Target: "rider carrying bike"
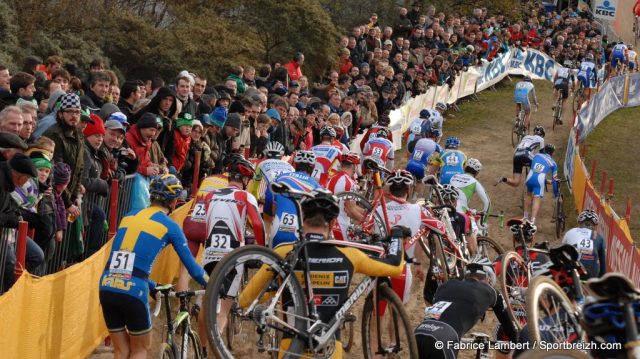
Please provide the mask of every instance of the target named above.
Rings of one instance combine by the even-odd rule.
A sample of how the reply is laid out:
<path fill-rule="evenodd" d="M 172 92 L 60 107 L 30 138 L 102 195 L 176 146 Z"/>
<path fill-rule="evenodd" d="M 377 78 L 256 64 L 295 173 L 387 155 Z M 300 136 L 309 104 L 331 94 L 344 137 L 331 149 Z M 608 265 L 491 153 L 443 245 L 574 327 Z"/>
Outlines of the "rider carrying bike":
<path fill-rule="evenodd" d="M 432 167 L 430 171 L 431 174 L 435 174 L 439 168 L 440 174 L 439 182 L 442 184 L 449 184 L 451 179 L 454 175 L 464 173 L 464 168 L 466 165 L 466 155 L 461 151 L 456 149 L 460 146 L 460 139 L 456 137 L 448 137 L 445 143 L 445 150 L 441 152 L 434 159 Z"/>
<path fill-rule="evenodd" d="M 450 184 L 458 190 L 459 194 L 456 208 L 458 212 L 466 214 L 470 209 L 469 204 L 474 194 L 478 194 L 479 197 L 483 204 L 482 213 L 489 214 L 490 207 L 491 203 L 483 186 L 476 178 L 482 168 L 482 164 L 478 159 L 470 158 L 465 165 L 465 174 L 458 174 L 452 177 Z M 471 220 L 471 236 L 474 242 L 478 231 L 474 220 Z M 470 244 L 470 252 L 475 253 L 475 248 L 473 252 Z"/>
<path fill-rule="evenodd" d="M 412 121 L 409 127 L 409 133 L 407 139 L 407 151 L 411 154 L 414 146 L 417 141 L 424 137 L 424 133 L 423 128 L 430 128 L 430 123 L 429 119 L 431 115 L 431 111 L 428 109 L 424 109 L 419 112 L 419 117 Z"/>
<path fill-rule="evenodd" d="M 328 190 L 335 194 L 343 192 L 357 192 L 358 187 L 355 178 L 356 165 L 360 164 L 359 156 L 355 153 L 349 152 L 341 156 L 341 170 L 329 181 Z M 360 208 L 351 200 L 340 201 L 340 214 L 337 219 L 333 232 L 334 238 L 340 240 L 348 240 L 347 231 L 350 224 L 349 218 L 361 219 L 363 214 Z"/>
<path fill-rule="evenodd" d="M 526 75 L 528 76 L 524 76 L 523 81 L 519 82 L 515 87 L 514 96 L 514 100 L 516 104 L 516 118 L 520 112 L 523 108 L 525 112 L 524 123 L 524 127 L 529 128 L 531 108 L 530 100 L 529 99 L 529 95 L 532 94 L 533 100 L 534 105 L 538 108 L 538 101 L 536 96 L 535 87 L 530 76 Z"/>
<path fill-rule="evenodd" d="M 99 295 L 104 319 L 114 347 L 114 358 L 145 358 L 151 345 L 151 335 L 152 325 L 148 302 L 149 292 L 155 287 L 155 283 L 148 278 L 157 256 L 164 247 L 171 244 L 190 274 L 202 286 L 206 285 L 208 277 L 204 270 L 198 265 L 188 249 L 185 236 L 177 223 L 167 215 L 173 210 L 183 188 L 181 183 L 174 175 L 166 174 L 152 180 L 150 187 L 151 207 L 131 212 L 122 219 L 113 241 L 110 255 L 100 281 Z"/>
<path fill-rule="evenodd" d="M 525 167 L 531 167 L 531 162 L 534 156 L 534 151 L 544 148 L 545 144 L 544 142 L 545 130 L 543 126 L 539 125 L 533 129 L 533 135 L 526 135 L 516 147 L 513 157 L 513 173 L 511 178 L 501 176 L 497 184 L 503 182 L 512 187 L 517 187 L 521 184 L 522 178 L 522 172 Z"/>
<path fill-rule="evenodd" d="M 527 193 L 525 200 L 524 218 L 528 219 L 528 210 L 531 209 L 531 222 L 535 224 L 536 217 L 539 210 L 544 193 L 548 172 L 553 176 L 551 180 L 555 199 L 559 196 L 559 187 L 557 175 L 557 164 L 552 158 L 555 151 L 555 146 L 551 144 L 546 144 L 543 150 L 534 156 L 531 163 L 531 169 L 525 182 Z"/>
<path fill-rule="evenodd" d="M 364 159 L 372 159 L 381 166 L 391 170 L 394 168 L 394 154 L 393 143 L 388 139 L 391 132 L 385 128 L 380 128 L 367 142 L 362 153 Z M 367 172 L 363 167 L 363 173 Z"/>
<path fill-rule="evenodd" d="M 276 177 L 284 173 L 294 172 L 294 168 L 289 163 L 282 160 L 285 150 L 283 145 L 276 141 L 271 141 L 266 146 L 263 152 L 265 159 L 258 164 L 255 175 L 249 186 L 249 192 L 257 198 L 259 203 L 264 203 L 266 190 Z"/>
<path fill-rule="evenodd" d="M 517 329 L 511 320 L 506 308 L 505 302 L 501 294 L 494 289 L 496 281 L 496 275 L 491 262 L 485 257 L 476 255 L 467 263 L 464 280 L 449 280 L 439 286 L 433 298 L 433 305 L 425 309 L 425 318 L 415 330 L 420 358 L 439 359 L 452 359 L 457 357 L 458 351 L 452 344 L 460 342 L 461 338 L 484 316 L 487 310 L 492 309 L 498 320 L 507 334 L 510 340 L 515 341 L 517 337 Z"/>
<path fill-rule="evenodd" d="M 320 131 L 321 144 L 312 147 L 311 151 L 316 155 L 316 161 L 315 168 L 312 173 L 313 177 L 325 188 L 330 178 L 333 177 L 339 168 L 339 159 L 342 154 L 341 149 L 334 145 L 334 141 L 337 135 L 336 130 L 330 126 L 325 126 Z"/>
<path fill-rule="evenodd" d="M 557 70 L 554 77 L 554 96 L 562 95 L 561 106 L 561 114 L 564 114 L 565 102 L 569 95 L 569 90 L 570 84 L 573 84 L 575 80 L 572 72 L 573 64 L 572 60 L 565 60 L 564 65 Z M 563 119 L 559 118 L 559 124 L 562 124 L 562 120 Z M 555 110 L 555 104 L 554 106 L 554 112 Z"/>
<path fill-rule="evenodd" d="M 331 193 L 326 190 L 319 188 L 312 192 L 312 197 L 303 200 L 301 204 L 303 219 L 303 234 L 307 240 L 313 242 L 307 246 L 309 269 L 312 280 L 314 296 L 321 304 L 317 306 L 320 321 L 328 324 L 348 297 L 349 287 L 354 274 L 361 273 L 369 276 L 394 277 L 400 275 L 404 266 L 403 239 L 401 233 L 406 232 L 400 227 L 391 229 L 392 235 L 388 242 L 388 252 L 385 258 L 370 257 L 360 250 L 353 247 L 343 247 L 332 242 L 328 242 L 333 224 L 339 214 L 338 200 Z M 240 295 L 239 302 L 240 307 L 245 308 L 256 298 L 266 282 L 272 278 L 272 274 L 263 268 L 250 280 L 245 289 Z M 314 273 L 326 273 L 329 272 L 344 276 L 340 281 L 332 281 L 332 286 L 328 286 L 325 282 L 316 284 L 313 278 L 324 278 L 323 274 L 315 277 Z M 284 258 L 293 248 L 293 244 L 286 244 L 275 248 L 275 252 Z M 334 353 L 331 358 L 336 359 L 342 358 L 342 345 L 337 339 Z M 289 347 L 290 339 L 284 337 L 280 344 L 280 349 L 284 351 Z M 326 300 L 326 298 L 337 298 L 337 300 Z M 341 338 L 338 332 L 336 338 Z"/>
<path fill-rule="evenodd" d="M 578 215 L 577 220 L 579 227 L 571 229 L 565 233 L 562 243 L 575 246 L 580 254 L 580 261 L 587 273 L 587 278 L 582 279 L 594 278 L 603 276 L 606 272 L 606 264 L 605 243 L 603 238 L 597 232 L 597 227 L 599 220 L 598 214 L 594 210 L 588 209 L 583 211 Z"/>
<path fill-rule="evenodd" d="M 582 87 L 584 92 L 585 98 L 590 98 L 591 92 L 591 80 L 597 82 L 597 67 L 594 60 L 594 56 L 590 53 L 585 55 L 577 75 L 577 78 Z"/>

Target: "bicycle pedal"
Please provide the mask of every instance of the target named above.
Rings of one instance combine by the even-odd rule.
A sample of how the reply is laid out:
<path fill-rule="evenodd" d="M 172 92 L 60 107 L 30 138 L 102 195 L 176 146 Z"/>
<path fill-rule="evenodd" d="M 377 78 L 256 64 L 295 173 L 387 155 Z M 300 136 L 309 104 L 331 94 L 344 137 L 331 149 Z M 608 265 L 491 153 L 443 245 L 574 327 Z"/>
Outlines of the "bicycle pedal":
<path fill-rule="evenodd" d="M 344 321 L 347 322 L 355 322 L 357 319 L 357 317 L 352 313 L 346 313 Z"/>

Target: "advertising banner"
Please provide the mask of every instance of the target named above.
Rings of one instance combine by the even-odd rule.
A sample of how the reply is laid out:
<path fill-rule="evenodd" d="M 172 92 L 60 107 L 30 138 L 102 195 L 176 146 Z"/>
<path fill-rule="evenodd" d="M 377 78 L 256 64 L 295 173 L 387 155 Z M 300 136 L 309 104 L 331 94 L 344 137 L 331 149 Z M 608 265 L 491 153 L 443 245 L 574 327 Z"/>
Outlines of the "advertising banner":
<path fill-rule="evenodd" d="M 509 74 L 518 75 L 528 75 L 535 79 L 542 79 L 552 81 L 558 68 L 561 67 L 556 61 L 547 55 L 537 50 L 531 49 L 526 49 L 514 48 L 512 51 L 509 69 Z"/>
<path fill-rule="evenodd" d="M 612 21 L 615 19 L 618 6 L 618 0 L 596 0 L 594 10 L 594 17 L 597 18 Z"/>

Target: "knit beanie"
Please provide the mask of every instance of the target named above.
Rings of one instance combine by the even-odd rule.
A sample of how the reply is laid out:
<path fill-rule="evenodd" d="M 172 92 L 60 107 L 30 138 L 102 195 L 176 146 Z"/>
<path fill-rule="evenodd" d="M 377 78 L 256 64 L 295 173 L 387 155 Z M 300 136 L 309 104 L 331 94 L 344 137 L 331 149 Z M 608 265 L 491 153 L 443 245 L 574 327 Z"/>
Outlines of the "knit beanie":
<path fill-rule="evenodd" d="M 40 157 L 32 157 L 31 160 L 33 164 L 36 169 L 41 168 L 46 168 L 50 169 L 52 168 L 52 164 L 51 163 L 47 158 L 39 156 Z"/>
<path fill-rule="evenodd" d="M 215 108 L 214 108 L 213 112 L 210 115 L 211 121 L 213 125 L 219 128 L 222 128 L 225 124 L 227 117 L 227 111 L 224 107 L 220 106 L 219 106 Z"/>
<path fill-rule="evenodd" d="M 191 128 L 193 121 L 193 117 L 190 113 L 184 112 L 178 116 L 178 117 L 176 121 L 176 127 L 186 126 L 190 126 Z"/>
<path fill-rule="evenodd" d="M 160 128 L 162 123 L 162 122 L 159 117 L 152 113 L 148 112 L 141 116 L 137 123 L 137 125 L 139 129 L 151 128 Z"/>
<path fill-rule="evenodd" d="M 241 127 L 241 119 L 238 113 L 230 113 L 227 117 L 227 119 L 224 126 L 228 126 L 236 129 L 240 129 Z"/>
<path fill-rule="evenodd" d="M 62 162 L 58 162 L 53 166 L 54 184 L 56 185 L 67 184 L 70 180 L 71 174 L 71 170 L 70 166 Z"/>
<path fill-rule="evenodd" d="M 94 122 L 95 123 L 88 123 L 83 132 L 84 136 L 87 137 L 98 134 L 100 134 L 104 135 L 106 131 L 102 120 L 99 116 L 91 114 L 92 117 L 91 117 Z"/>

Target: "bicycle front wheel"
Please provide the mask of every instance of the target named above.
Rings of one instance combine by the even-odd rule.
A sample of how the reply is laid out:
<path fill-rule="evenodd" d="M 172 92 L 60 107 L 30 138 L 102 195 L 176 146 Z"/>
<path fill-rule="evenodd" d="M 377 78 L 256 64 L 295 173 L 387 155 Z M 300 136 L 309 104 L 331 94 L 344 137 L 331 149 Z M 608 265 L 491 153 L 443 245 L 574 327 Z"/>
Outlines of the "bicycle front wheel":
<path fill-rule="evenodd" d="M 255 339 L 256 353 L 261 351 L 276 352 L 281 348 L 272 347 L 270 338 L 275 338 L 284 332 L 290 332 L 294 329 L 301 332 L 305 331 L 307 324 L 307 309 L 302 288 L 292 271 L 284 268 L 281 264 L 285 261 L 272 250 L 254 245 L 239 248 L 227 254 L 216 266 L 210 277 L 205 294 L 205 314 L 209 344 L 216 357 L 225 359 L 234 358 L 234 354 L 226 341 L 225 324 L 229 315 L 223 308 L 231 308 L 226 311 L 236 311 L 236 320 L 242 320 L 247 327 L 253 325 L 253 328 L 246 328 L 248 333 L 256 333 L 258 328 L 263 334 Z M 294 358 L 303 352 L 306 340 L 294 335 L 283 358 Z M 245 268 L 260 268 L 247 284 L 245 289 L 241 291 Z M 246 342 L 244 351 L 253 344 Z"/>
<path fill-rule="evenodd" d="M 528 289 L 526 298 L 527 306 L 527 316 L 529 336 L 532 341 L 539 342 L 543 340 L 549 343 L 563 343 L 561 342 L 574 343 L 583 340 L 584 332 L 581 327 L 579 319 L 574 306 L 571 301 L 562 289 L 551 278 L 544 276 L 539 276 L 534 279 Z"/>
<path fill-rule="evenodd" d="M 363 219 L 359 221 L 347 217 L 347 223 L 341 223 L 341 218 L 337 219 L 341 226 L 346 226 L 349 228 L 340 228 L 347 236 L 346 240 L 353 241 L 363 241 L 368 242 L 372 237 L 376 236 L 379 238 L 386 238 L 388 234 L 387 231 L 385 221 L 378 211 L 374 209 L 371 203 L 361 195 L 353 192 L 342 192 L 335 195 L 339 202 L 341 211 L 345 211 L 346 205 L 355 205 L 360 213 L 363 213 Z"/>
<path fill-rule="evenodd" d="M 512 146 L 515 148 L 519 142 L 520 122 L 521 120 L 517 117 L 513 125 L 511 136 Z"/>
<path fill-rule="evenodd" d="M 500 270 L 500 289 L 506 302 L 507 311 L 520 330 L 526 324 L 527 320 L 525 294 L 529 285 L 530 274 L 527 265 L 519 254 L 513 251 L 508 251 L 503 255 Z"/>
<path fill-rule="evenodd" d="M 166 343 L 162 343 L 161 347 L 160 356 L 161 359 L 175 359 L 175 355 L 172 348 L 169 344 L 165 342 Z"/>
<path fill-rule="evenodd" d="M 491 238 L 487 236 L 477 236 L 477 253 L 487 258 L 493 262 L 496 258 L 504 253 L 504 249 L 498 242 Z"/>
<path fill-rule="evenodd" d="M 202 350 L 202 346 L 199 338 L 196 332 L 192 330 L 186 319 L 181 326 L 181 346 L 179 356 L 180 359 L 198 359 L 203 358 Z"/>
<path fill-rule="evenodd" d="M 405 358 L 418 359 L 418 352 L 412 325 L 401 300 L 395 292 L 385 284 L 377 286 L 377 294 L 371 293 L 367 296 L 363 309 L 362 324 L 362 345 L 365 359 L 370 359 L 377 355 L 387 358 Z M 377 300 L 374 304 L 374 294 Z"/>
<path fill-rule="evenodd" d="M 560 239 L 564 231 L 565 227 L 565 215 L 563 206 L 562 195 L 555 201 L 555 209 L 554 213 L 555 219 L 555 229 L 556 239 Z"/>

